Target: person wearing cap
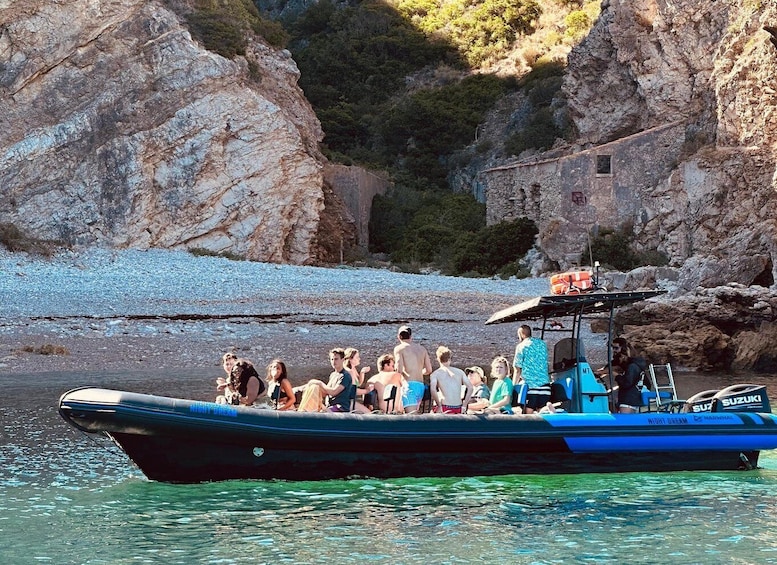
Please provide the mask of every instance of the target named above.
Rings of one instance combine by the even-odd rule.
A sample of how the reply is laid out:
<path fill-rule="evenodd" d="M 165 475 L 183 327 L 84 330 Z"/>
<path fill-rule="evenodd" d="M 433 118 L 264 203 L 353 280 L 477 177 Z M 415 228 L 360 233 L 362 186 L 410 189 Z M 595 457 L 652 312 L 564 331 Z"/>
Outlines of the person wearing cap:
<path fill-rule="evenodd" d="M 473 366 L 465 369 L 465 373 L 473 386 L 473 390 L 471 400 L 467 407 L 468 411 L 477 412 L 481 411 L 489 406 L 490 391 L 488 387 L 485 383 L 485 377 L 483 369 L 478 366 Z M 462 387 L 462 396 L 464 393 L 464 387 Z"/>
<path fill-rule="evenodd" d="M 461 414 L 469 403 L 473 390 L 473 386 L 465 374 L 461 369 L 451 366 L 451 350 L 444 346 L 440 346 L 435 352 L 440 366 L 430 375 L 430 387 L 431 395 L 438 408 L 438 412 L 450 414 Z M 464 397 L 462 401 L 462 387 L 465 387 Z"/>
<path fill-rule="evenodd" d="M 429 376 L 432 372 L 431 360 L 427 350 L 421 345 L 412 341 L 412 331 L 409 325 L 403 325 L 399 328 L 397 336 L 400 343 L 394 348 L 395 370 L 404 376 L 408 385 L 403 388 L 402 402 L 406 413 L 417 411 L 423 399 L 425 387 L 424 375 Z"/>

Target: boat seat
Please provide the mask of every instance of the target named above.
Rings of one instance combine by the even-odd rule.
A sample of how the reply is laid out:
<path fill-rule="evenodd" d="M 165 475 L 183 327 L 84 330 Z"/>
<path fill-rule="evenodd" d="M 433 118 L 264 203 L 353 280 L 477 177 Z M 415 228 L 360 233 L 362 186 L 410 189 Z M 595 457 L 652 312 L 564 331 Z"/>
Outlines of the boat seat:
<path fill-rule="evenodd" d="M 553 385 L 552 389 L 551 402 L 557 402 L 572 401 L 574 390 L 574 379 L 571 377 L 566 377 L 564 378 L 553 381 L 552 385 Z M 565 398 L 561 398 L 560 392 L 563 391 Z"/>
<path fill-rule="evenodd" d="M 672 400 L 672 396 L 670 392 L 664 391 L 660 391 L 658 396 L 653 390 L 644 389 L 641 391 L 642 397 L 642 401 L 644 406 L 650 406 L 651 402 L 656 405 L 656 400 L 658 397 L 661 401 L 657 404 L 662 404 L 668 402 Z"/>
<path fill-rule="evenodd" d="M 400 387 L 393 385 L 389 385 L 384 392 L 384 397 L 383 399 L 386 405 L 386 413 L 390 414 L 395 412 L 397 392 Z"/>
<path fill-rule="evenodd" d="M 364 394 L 364 398 L 363 402 L 364 406 L 373 410 L 374 411 L 378 409 L 379 405 L 377 395 L 377 390 L 374 389 Z"/>
<path fill-rule="evenodd" d="M 574 380 L 571 376 L 551 381 L 551 392 L 550 401 L 554 406 L 568 412 L 572 409 L 571 408 L 574 390 Z"/>
<path fill-rule="evenodd" d="M 425 385 L 422 400 L 419 406 L 418 413 L 431 412 L 433 407 L 432 404 L 432 399 L 430 387 L 429 385 Z"/>
<path fill-rule="evenodd" d="M 513 386 L 513 390 L 512 403 L 511 401 L 512 406 L 525 406 L 528 387 L 526 383 L 521 383 Z"/>
<path fill-rule="evenodd" d="M 351 412 L 355 411 L 356 406 L 357 386 L 358 385 L 352 384 L 350 390 L 348 398 L 349 402 L 349 408 Z"/>
<path fill-rule="evenodd" d="M 565 359 L 553 363 L 553 371 L 559 372 L 567 370 L 574 367 L 578 362 L 574 359 L 563 358 Z"/>
<path fill-rule="evenodd" d="M 271 404 L 274 409 L 277 409 L 280 397 L 280 394 L 282 390 L 280 385 L 276 385 L 274 390 L 269 399 Z"/>

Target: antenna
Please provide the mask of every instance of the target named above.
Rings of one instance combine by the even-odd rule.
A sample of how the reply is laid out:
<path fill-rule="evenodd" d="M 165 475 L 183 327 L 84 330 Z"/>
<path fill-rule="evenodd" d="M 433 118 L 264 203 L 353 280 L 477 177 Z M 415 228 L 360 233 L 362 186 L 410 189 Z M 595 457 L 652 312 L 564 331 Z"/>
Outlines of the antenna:
<path fill-rule="evenodd" d="M 591 233 L 591 230 L 588 230 L 587 233 L 587 239 L 589 255 L 589 263 L 593 268 L 594 264 L 592 253 Z"/>

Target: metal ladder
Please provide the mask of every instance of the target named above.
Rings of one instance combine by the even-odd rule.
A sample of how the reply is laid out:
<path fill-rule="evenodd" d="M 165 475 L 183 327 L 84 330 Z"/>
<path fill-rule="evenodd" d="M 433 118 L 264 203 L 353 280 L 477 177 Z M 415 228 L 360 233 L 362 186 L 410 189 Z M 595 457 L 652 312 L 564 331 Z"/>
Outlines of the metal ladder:
<path fill-rule="evenodd" d="M 672 406 L 678 403 L 677 393 L 670 363 L 664 364 L 650 364 L 648 368 L 652 386 L 652 392 L 656 394 L 650 401 L 655 403 L 657 411 L 662 411 L 671 410 Z"/>

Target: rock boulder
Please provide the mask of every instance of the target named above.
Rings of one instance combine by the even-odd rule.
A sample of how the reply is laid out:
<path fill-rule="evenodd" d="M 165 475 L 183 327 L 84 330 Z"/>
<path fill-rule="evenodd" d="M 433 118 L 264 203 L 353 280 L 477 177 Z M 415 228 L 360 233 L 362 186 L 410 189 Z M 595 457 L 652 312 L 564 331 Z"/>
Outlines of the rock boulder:
<path fill-rule="evenodd" d="M 616 333 L 625 337 L 642 353 L 653 362 L 670 362 L 681 368 L 701 370 L 721 369 L 725 370 L 774 372 L 777 368 L 775 351 L 777 351 L 777 294 L 759 286 L 747 287 L 734 283 L 721 287 L 697 290 L 675 298 L 651 300 L 618 310 L 615 319 Z"/>

